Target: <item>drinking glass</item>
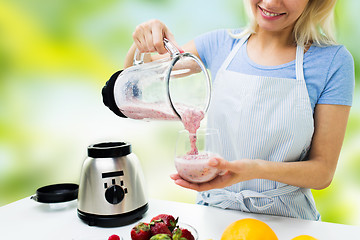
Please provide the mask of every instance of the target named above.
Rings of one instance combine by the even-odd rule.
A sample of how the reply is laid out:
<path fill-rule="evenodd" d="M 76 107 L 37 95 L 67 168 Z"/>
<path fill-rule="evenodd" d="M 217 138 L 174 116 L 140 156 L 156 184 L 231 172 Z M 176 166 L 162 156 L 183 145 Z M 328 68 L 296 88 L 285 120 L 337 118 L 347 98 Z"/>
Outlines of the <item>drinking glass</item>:
<path fill-rule="evenodd" d="M 208 161 L 212 158 L 216 157 L 220 157 L 220 153 L 221 147 L 219 136 L 219 131 L 216 129 L 203 128 L 205 129 L 198 129 L 195 135 L 190 133 L 186 130 L 179 131 L 176 145 L 175 162 L 175 167 L 181 177 L 186 180 L 190 182 L 196 183 L 200 183 L 207 182 L 215 178 L 220 172 L 217 168 L 208 166 Z"/>

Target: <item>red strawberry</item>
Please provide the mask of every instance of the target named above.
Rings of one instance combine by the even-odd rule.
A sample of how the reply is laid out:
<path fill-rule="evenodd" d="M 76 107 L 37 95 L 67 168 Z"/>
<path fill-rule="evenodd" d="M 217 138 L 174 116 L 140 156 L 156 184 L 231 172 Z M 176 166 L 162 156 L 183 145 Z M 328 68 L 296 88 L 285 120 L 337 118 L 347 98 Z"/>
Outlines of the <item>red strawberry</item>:
<path fill-rule="evenodd" d="M 192 234 L 188 229 L 182 228 L 176 228 L 173 233 L 173 240 L 195 240 L 194 236 Z"/>
<path fill-rule="evenodd" d="M 166 234 L 170 236 L 171 238 L 172 234 L 172 233 L 164 222 L 157 222 L 155 221 L 150 223 L 150 227 L 151 235 L 153 236 L 159 234 Z"/>
<path fill-rule="evenodd" d="M 111 235 L 108 239 L 109 240 L 120 240 L 120 237 L 119 236 L 114 234 L 115 235 Z"/>
<path fill-rule="evenodd" d="M 132 228 L 131 233 L 131 239 L 134 240 L 149 240 L 151 236 L 150 227 L 148 223 L 145 223 L 141 222 Z"/>
<path fill-rule="evenodd" d="M 171 232 L 173 231 L 177 224 L 178 220 L 178 217 L 176 220 L 172 215 L 164 214 L 160 214 L 150 220 L 152 221 L 150 222 L 157 222 L 161 221 L 165 223 Z"/>

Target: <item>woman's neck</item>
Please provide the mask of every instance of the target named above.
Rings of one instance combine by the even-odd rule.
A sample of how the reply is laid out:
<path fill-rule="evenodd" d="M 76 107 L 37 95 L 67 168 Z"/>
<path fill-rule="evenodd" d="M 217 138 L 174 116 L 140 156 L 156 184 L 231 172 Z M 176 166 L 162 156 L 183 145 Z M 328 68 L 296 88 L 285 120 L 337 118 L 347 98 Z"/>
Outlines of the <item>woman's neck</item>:
<path fill-rule="evenodd" d="M 274 32 L 265 30 L 258 27 L 257 28 L 255 32 L 257 32 L 251 36 L 255 38 L 258 43 L 259 47 L 263 47 L 264 48 L 269 47 L 269 44 L 272 47 L 282 48 L 295 47 L 296 45 L 295 40 L 293 34 L 293 28 L 288 28 L 284 29 L 280 32 Z"/>
<path fill-rule="evenodd" d="M 247 49 L 248 55 L 253 61 L 261 65 L 265 65 L 269 66 L 280 65 L 291 61 L 295 59 L 296 55 L 296 45 L 292 33 L 291 29 L 280 33 L 278 32 L 271 32 L 260 29 L 257 29 L 255 33 L 251 35 L 248 41 Z"/>

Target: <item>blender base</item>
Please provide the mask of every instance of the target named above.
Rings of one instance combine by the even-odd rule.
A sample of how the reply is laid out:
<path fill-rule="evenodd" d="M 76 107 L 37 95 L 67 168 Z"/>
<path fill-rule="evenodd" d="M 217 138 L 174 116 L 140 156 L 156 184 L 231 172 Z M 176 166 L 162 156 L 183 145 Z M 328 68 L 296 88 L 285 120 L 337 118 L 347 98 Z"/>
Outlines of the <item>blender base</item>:
<path fill-rule="evenodd" d="M 137 221 L 142 218 L 143 214 L 148 210 L 148 203 L 147 203 L 141 207 L 129 212 L 120 214 L 110 215 L 99 215 L 87 213 L 77 209 L 77 214 L 80 219 L 84 222 L 90 226 L 109 227 L 117 227 L 121 226 L 128 225 Z"/>

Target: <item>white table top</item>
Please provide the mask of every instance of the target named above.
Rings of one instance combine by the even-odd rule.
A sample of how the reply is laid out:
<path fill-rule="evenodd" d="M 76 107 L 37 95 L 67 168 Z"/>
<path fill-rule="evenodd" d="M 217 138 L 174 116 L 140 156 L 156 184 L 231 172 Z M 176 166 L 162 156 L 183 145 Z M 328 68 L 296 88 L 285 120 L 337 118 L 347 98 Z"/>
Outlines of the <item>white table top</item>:
<path fill-rule="evenodd" d="M 149 202 L 149 209 L 141 221 L 149 222 L 151 218 L 161 213 L 170 214 L 176 217 L 178 216 L 180 221 L 191 225 L 196 228 L 199 234 L 199 240 L 204 240 L 208 239 L 219 240 L 223 231 L 230 223 L 243 218 L 254 218 L 266 222 L 274 231 L 280 240 L 289 240 L 296 236 L 303 234 L 307 234 L 315 237 L 320 240 L 343 239 L 360 239 L 360 227 L 322 222 L 308 221 L 288 218 L 256 214 L 251 214 L 238 211 L 227 210 L 191 204 L 151 199 Z M 50 240 L 59 239 L 63 240 L 67 239 L 72 240 L 107 240 L 110 235 L 115 234 L 120 236 L 125 240 L 130 240 L 130 230 L 136 223 L 127 226 L 112 228 L 91 227 L 83 223 L 77 216 L 77 204 L 76 200 L 68 203 L 66 208 L 62 208 L 57 205 L 51 207 L 47 204 L 38 203 L 28 198 L 0 207 L 0 239 L 42 239 Z"/>

